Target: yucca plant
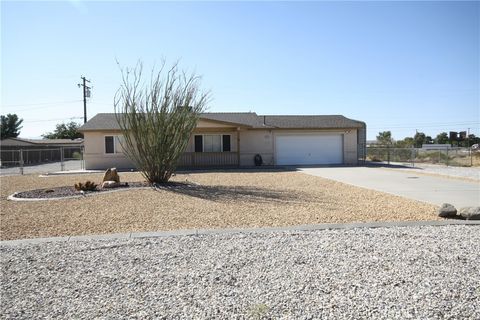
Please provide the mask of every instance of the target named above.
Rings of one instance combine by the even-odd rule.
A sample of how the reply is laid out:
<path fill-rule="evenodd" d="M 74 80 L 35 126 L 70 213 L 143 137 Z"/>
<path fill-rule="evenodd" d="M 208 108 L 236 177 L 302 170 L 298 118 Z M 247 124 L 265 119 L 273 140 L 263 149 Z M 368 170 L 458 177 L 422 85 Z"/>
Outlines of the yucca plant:
<path fill-rule="evenodd" d="M 179 157 L 184 151 L 191 135 L 197 123 L 199 115 L 205 110 L 209 99 L 209 93 L 199 91 L 200 77 L 194 74 L 188 75 L 184 72 L 179 72 L 176 63 L 169 69 L 165 69 L 165 62 L 158 73 L 152 71 L 151 78 L 147 85 L 143 84 L 142 65 L 140 62 L 134 69 L 121 69 L 123 83 L 115 96 L 114 103 L 116 118 L 122 131 L 123 137 L 120 141 L 124 153 L 138 168 L 149 183 L 166 183 L 175 171 Z"/>

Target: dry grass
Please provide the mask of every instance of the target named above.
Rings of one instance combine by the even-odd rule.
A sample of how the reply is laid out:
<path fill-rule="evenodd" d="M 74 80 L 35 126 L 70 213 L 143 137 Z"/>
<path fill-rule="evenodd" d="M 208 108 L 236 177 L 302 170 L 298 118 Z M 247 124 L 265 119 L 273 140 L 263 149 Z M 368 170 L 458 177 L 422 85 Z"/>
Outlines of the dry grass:
<path fill-rule="evenodd" d="M 194 188 L 174 188 L 157 191 L 153 190 L 133 190 L 97 195 L 80 199 L 71 199 L 52 201 L 24 202 L 6 201 L 7 196 L 17 191 L 68 185 L 72 185 L 76 182 L 90 180 L 100 182 L 102 174 L 83 175 L 55 176 L 43 178 L 33 175 L 1 177 L 1 240 L 11 239 L 92 234 L 119 233 L 138 231 L 154 231 L 179 229 L 278 226 L 308 224 L 373 221 L 424 220 L 437 219 L 435 206 L 379 192 L 351 186 L 333 181 L 296 172 L 234 172 L 193 173 L 176 175 L 175 181 L 191 181 L 200 184 Z M 122 181 L 143 181 L 141 175 L 137 173 L 121 173 Z"/>

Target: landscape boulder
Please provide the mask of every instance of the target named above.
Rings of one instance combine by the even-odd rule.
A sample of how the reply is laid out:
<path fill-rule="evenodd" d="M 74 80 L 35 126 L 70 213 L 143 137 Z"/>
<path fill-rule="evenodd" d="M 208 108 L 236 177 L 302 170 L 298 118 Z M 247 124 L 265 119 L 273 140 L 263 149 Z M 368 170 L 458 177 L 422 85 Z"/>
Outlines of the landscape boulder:
<path fill-rule="evenodd" d="M 120 183 L 120 178 L 119 176 L 116 168 L 108 168 L 105 173 L 102 181 L 104 182 L 107 181 L 114 181 L 118 183 Z"/>
<path fill-rule="evenodd" d="M 468 220 L 480 220 L 480 207 L 476 206 L 478 207 L 464 207 L 460 209 L 459 210 L 459 214 L 464 218 Z"/>
<path fill-rule="evenodd" d="M 120 183 L 115 181 L 104 181 L 102 184 L 102 188 L 115 188 L 120 186 Z"/>
<path fill-rule="evenodd" d="M 457 213 L 457 209 L 452 205 L 448 203 L 443 203 L 445 204 L 442 204 L 438 211 L 438 216 L 440 217 L 447 218 L 451 218 L 455 217 Z"/>

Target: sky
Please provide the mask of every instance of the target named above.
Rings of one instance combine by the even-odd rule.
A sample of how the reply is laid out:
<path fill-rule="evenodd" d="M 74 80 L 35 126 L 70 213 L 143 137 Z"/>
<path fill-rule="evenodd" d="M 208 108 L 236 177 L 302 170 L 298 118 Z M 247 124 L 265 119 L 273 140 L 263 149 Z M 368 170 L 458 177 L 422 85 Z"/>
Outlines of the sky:
<path fill-rule="evenodd" d="M 336 114 L 367 122 L 367 139 L 373 140 L 380 131 L 390 130 L 395 140 L 414 135 L 417 130 L 434 137 L 441 131 L 467 131 L 480 136 L 480 2 L 418 2 L 414 1 L 334 2 L 127 2 L 62 1 L 48 2 L 1 1 L 1 114 L 15 113 L 24 120 L 20 137 L 35 138 L 55 129 L 56 124 L 73 120 L 83 123 L 82 90 L 77 86 L 82 75 L 91 80 L 92 95 L 88 102 L 88 119 L 101 112 L 113 112 L 113 97 L 120 84 L 121 76 L 117 61 L 124 67 L 134 67 L 138 60 L 143 62 L 145 70 L 149 71 L 164 60 L 170 65 L 178 60 L 181 68 L 202 75 L 202 88 L 211 91 L 212 97 L 208 112 L 255 112 L 259 114 L 313 115 Z"/>

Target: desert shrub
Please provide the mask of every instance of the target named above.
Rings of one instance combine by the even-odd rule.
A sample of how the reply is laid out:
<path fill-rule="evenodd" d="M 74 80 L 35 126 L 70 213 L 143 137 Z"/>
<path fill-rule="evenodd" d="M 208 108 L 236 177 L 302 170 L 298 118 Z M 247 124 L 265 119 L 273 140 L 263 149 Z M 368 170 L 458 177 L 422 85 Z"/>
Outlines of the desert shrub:
<path fill-rule="evenodd" d="M 80 182 L 76 183 L 75 184 L 74 186 L 77 191 L 95 191 L 98 185 L 91 181 L 88 180 L 84 183 Z"/>
<path fill-rule="evenodd" d="M 77 152 L 73 152 L 72 157 L 73 159 L 80 160 L 82 159 L 82 157 L 81 153 L 76 151 Z"/>

